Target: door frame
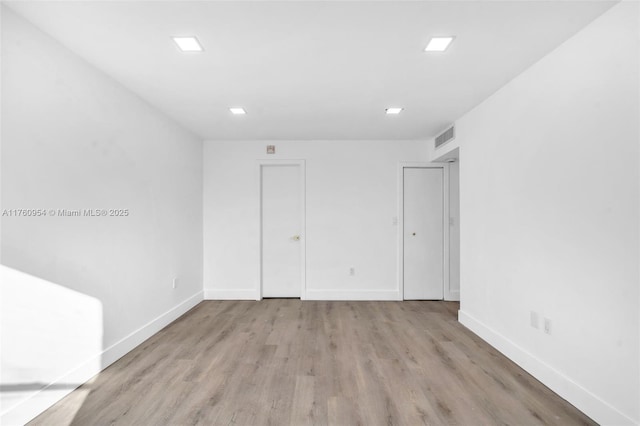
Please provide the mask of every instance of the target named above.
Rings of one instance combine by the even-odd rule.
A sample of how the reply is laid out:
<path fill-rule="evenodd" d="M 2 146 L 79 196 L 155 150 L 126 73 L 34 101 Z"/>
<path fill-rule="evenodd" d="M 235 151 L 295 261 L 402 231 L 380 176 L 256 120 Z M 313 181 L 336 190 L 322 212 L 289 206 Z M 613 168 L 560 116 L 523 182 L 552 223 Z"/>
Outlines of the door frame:
<path fill-rule="evenodd" d="M 262 209 L 262 171 L 264 167 L 283 166 L 299 166 L 300 190 L 300 222 L 301 226 L 300 233 L 300 251 L 301 257 L 300 261 L 301 271 L 301 279 L 300 300 L 306 300 L 306 197 L 306 171 L 305 160 L 268 160 L 262 159 L 257 161 L 257 169 L 258 209 L 258 226 L 259 230 L 258 237 L 258 271 L 256 293 L 256 300 L 262 300 L 263 276 L 262 264 L 263 256 L 263 232 Z"/>
<path fill-rule="evenodd" d="M 449 176 L 447 163 L 411 162 L 400 162 L 398 169 L 398 227 L 397 231 L 398 239 L 398 278 L 399 300 L 404 300 L 404 172 L 405 168 L 435 168 L 442 169 L 443 177 L 443 274 L 443 299 L 446 301 L 456 300 L 450 290 L 450 259 L 449 252 L 450 248 L 449 210 Z"/>

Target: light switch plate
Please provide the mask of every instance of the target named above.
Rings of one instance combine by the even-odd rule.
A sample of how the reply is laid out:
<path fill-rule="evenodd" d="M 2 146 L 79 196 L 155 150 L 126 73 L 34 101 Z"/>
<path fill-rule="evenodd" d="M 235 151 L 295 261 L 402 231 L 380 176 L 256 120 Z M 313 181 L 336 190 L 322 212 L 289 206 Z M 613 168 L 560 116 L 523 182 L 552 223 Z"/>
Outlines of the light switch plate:
<path fill-rule="evenodd" d="M 539 322 L 538 313 L 534 311 L 531 311 L 530 314 L 530 323 L 531 327 L 538 329 L 539 327 Z"/>

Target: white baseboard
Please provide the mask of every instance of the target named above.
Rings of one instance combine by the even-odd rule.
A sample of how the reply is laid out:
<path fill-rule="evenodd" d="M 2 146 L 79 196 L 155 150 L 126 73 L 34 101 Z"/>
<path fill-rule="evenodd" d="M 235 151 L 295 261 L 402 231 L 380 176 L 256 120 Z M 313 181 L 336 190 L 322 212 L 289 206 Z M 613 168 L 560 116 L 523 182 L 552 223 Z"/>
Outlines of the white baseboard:
<path fill-rule="evenodd" d="M 245 289 L 236 290 L 218 289 L 204 289 L 204 299 L 207 300 L 256 300 L 258 299 L 256 290 L 254 289 L 247 290 Z"/>
<path fill-rule="evenodd" d="M 449 291 L 447 295 L 446 293 L 445 296 L 444 300 L 447 301 L 460 301 L 460 291 L 458 290 L 452 290 L 454 291 Z"/>
<path fill-rule="evenodd" d="M 345 301 L 395 301 L 402 300 L 401 293 L 397 290 L 324 290 L 315 290 L 307 289 L 305 300 Z"/>
<path fill-rule="evenodd" d="M 638 421 L 632 419 L 595 395 L 562 373 L 550 366 L 509 339 L 475 318 L 466 312 L 459 310 L 458 315 L 459 322 L 502 353 L 560 396 L 565 399 L 599 424 L 606 425 L 638 425 Z"/>
<path fill-rule="evenodd" d="M 346 301 L 393 301 L 402 300 L 398 291 L 390 291 L 386 290 L 380 291 L 372 291 L 368 290 L 360 291 L 330 290 L 306 290 L 306 294 L 303 300 L 323 300 Z M 204 300 L 258 300 L 257 293 L 254 289 L 249 290 L 245 289 L 241 290 L 204 289 Z"/>
<path fill-rule="evenodd" d="M 73 391 L 74 387 L 67 387 L 63 389 L 56 389 L 56 385 L 76 384 L 79 386 L 86 382 L 114 362 L 178 318 L 203 300 L 203 292 L 200 291 L 187 299 L 149 322 L 87 361 L 50 383 L 44 388 L 36 392 L 1 414 L 0 419 L 0 424 L 8 426 L 24 425 Z"/>
<path fill-rule="evenodd" d="M 323 300 L 346 301 L 393 301 L 402 300 L 400 293 L 396 290 L 389 291 L 385 290 L 378 291 L 374 290 L 355 291 L 347 290 L 312 290 L 306 289 L 306 295 L 302 298 L 305 300 Z M 204 300 L 258 300 L 256 289 L 242 289 L 238 290 L 224 289 L 204 289 Z"/>
<path fill-rule="evenodd" d="M 199 292 L 162 314 L 103 351 L 102 356 L 102 368 L 104 369 L 149 338 L 191 309 L 203 300 L 203 291 Z"/>

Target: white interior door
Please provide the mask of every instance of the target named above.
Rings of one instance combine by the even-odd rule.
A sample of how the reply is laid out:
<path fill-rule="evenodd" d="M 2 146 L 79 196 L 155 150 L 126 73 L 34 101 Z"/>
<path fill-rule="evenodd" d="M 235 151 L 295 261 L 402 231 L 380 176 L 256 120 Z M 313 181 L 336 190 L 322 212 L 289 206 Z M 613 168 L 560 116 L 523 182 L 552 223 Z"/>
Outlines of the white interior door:
<path fill-rule="evenodd" d="M 301 217 L 301 178 L 300 165 L 261 165 L 261 172 L 262 268 L 262 297 L 300 297 L 302 280 L 301 231 L 302 224 Z"/>
<path fill-rule="evenodd" d="M 444 288 L 444 174 L 442 168 L 413 168 L 405 167 L 403 173 L 403 276 L 404 300 L 442 300 Z"/>

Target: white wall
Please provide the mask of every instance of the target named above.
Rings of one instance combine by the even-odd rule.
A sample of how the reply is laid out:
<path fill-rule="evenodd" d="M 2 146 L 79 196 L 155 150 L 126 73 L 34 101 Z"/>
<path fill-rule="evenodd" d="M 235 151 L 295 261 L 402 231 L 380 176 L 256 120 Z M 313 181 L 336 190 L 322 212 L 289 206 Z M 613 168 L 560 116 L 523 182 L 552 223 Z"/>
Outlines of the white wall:
<path fill-rule="evenodd" d="M 460 190 L 459 182 L 460 156 L 459 142 L 456 138 L 435 149 L 435 138 L 428 138 L 427 143 L 428 155 L 429 161 L 441 163 L 448 162 L 449 184 L 449 216 L 450 220 L 449 227 L 449 276 L 450 300 L 460 300 Z M 450 160 L 455 160 L 455 162 L 450 162 Z"/>
<path fill-rule="evenodd" d="M 3 424 L 20 424 L 132 348 L 202 299 L 202 142 L 93 67 L 3 7 L 2 26 L 2 209 L 129 209 L 129 217 L 2 217 L 2 292 L 2 385 L 7 392 L 2 393 Z M 172 289 L 172 277 L 179 277 L 178 288 Z M 57 385 L 39 392 L 43 386 L 53 383 Z"/>
<path fill-rule="evenodd" d="M 204 275 L 205 298 L 254 298 L 258 283 L 259 249 L 259 226 L 258 159 L 302 159 L 306 161 L 306 245 L 307 299 L 395 299 L 399 297 L 397 270 L 398 264 L 397 227 L 392 220 L 398 215 L 398 166 L 400 161 L 426 161 L 426 144 L 422 141 L 336 141 L 220 142 L 208 141 L 204 148 Z M 277 154 L 266 156 L 266 144 L 275 144 Z M 348 275 L 350 266 L 355 267 L 355 276 Z"/>
<path fill-rule="evenodd" d="M 461 321 L 601 424 L 627 424 L 640 422 L 639 352 L 639 128 L 638 3 L 628 2 L 617 5 L 458 121 L 457 138 L 463 160 L 461 164 Z M 530 310 L 552 321 L 551 336 L 530 326 Z"/>
<path fill-rule="evenodd" d="M 460 164 L 457 160 L 456 162 L 449 163 L 448 169 L 449 175 L 449 216 L 450 220 L 449 227 L 449 284 L 452 300 L 460 300 L 460 209 L 459 176 Z"/>

